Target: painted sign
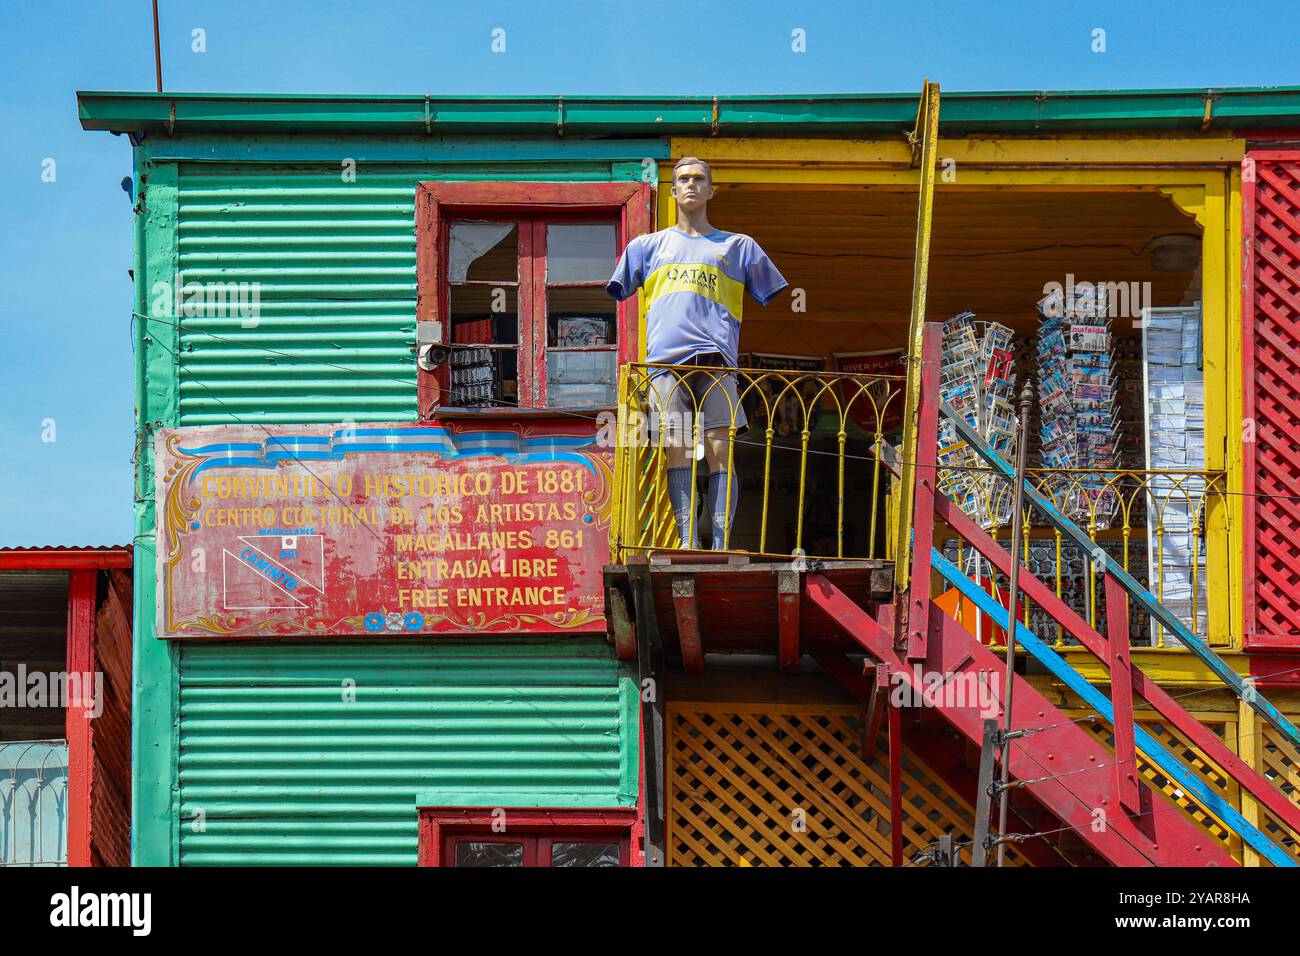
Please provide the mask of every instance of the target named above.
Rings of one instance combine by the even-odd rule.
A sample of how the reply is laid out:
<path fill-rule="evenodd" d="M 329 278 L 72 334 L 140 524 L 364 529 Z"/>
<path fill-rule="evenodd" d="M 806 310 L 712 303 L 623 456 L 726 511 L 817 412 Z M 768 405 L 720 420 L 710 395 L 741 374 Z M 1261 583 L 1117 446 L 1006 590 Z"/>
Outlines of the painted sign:
<path fill-rule="evenodd" d="M 592 425 L 579 420 L 546 418 L 509 421 L 459 421 L 339 426 L 210 426 L 164 429 L 157 436 L 155 463 L 158 510 L 158 636 L 168 638 L 210 638 L 521 633 L 549 634 L 603 631 L 602 566 L 607 563 L 612 481 L 609 453 L 597 446 Z"/>
<path fill-rule="evenodd" d="M 851 419 L 870 436 L 879 430 L 883 435 L 901 430 L 903 413 L 902 381 L 874 380 L 864 391 L 856 381 L 850 380 L 841 383 L 842 400 L 849 404 Z M 883 350 L 833 353 L 836 368 L 838 372 L 869 376 L 895 376 L 903 379 L 906 375 L 905 350 L 892 348 Z"/>

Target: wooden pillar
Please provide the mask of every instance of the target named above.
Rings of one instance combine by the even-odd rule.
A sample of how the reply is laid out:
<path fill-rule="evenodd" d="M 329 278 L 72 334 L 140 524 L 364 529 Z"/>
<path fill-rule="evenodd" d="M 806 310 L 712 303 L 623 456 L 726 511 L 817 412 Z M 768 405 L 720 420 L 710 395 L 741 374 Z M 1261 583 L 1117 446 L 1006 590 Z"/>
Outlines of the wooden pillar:
<path fill-rule="evenodd" d="M 94 692 L 94 631 L 97 570 L 70 570 L 67 606 L 66 667 L 69 687 L 74 679 L 83 699 L 65 701 L 65 730 L 68 746 L 67 818 L 67 866 L 91 866 L 91 792 L 94 762 L 91 696 Z M 88 687 L 84 676 L 89 674 L 90 682 Z"/>
<path fill-rule="evenodd" d="M 636 625 L 639 692 L 641 696 L 641 729 L 643 777 L 645 789 L 643 812 L 645 824 L 644 866 L 661 867 L 666 864 L 665 813 L 666 800 L 663 679 L 664 674 L 663 653 L 648 568 L 642 563 L 630 563 L 627 569 L 632 588 Z"/>
<path fill-rule="evenodd" d="M 1238 701 L 1239 715 L 1237 723 L 1238 746 L 1237 751 L 1239 758 L 1256 771 L 1260 769 L 1259 759 L 1261 748 L 1260 734 L 1262 730 L 1263 723 L 1248 702 L 1243 699 Z M 1243 818 L 1253 826 L 1259 827 L 1258 800 L 1244 786 L 1240 788 L 1241 812 Z M 1261 859 L 1259 853 L 1243 840 L 1242 845 L 1243 856 L 1242 861 L 1244 867 L 1261 867 Z"/>
<path fill-rule="evenodd" d="M 887 700 L 884 705 L 887 712 L 891 801 L 891 862 L 893 867 L 902 867 L 904 863 L 904 813 L 902 793 L 902 771 L 901 767 L 902 735 L 901 709 Z"/>

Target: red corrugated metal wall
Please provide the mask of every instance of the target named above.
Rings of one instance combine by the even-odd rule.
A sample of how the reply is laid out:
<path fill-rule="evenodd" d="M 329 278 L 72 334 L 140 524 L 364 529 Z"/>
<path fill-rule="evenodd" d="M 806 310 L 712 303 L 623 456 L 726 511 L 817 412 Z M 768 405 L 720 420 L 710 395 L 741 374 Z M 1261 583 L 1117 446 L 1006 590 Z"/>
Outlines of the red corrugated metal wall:
<path fill-rule="evenodd" d="M 94 765 L 91 781 L 91 865 L 121 867 L 130 866 L 131 752 L 132 597 L 132 576 L 129 570 L 100 571 L 101 596 L 95 624 L 95 669 L 104 675 L 104 701 L 102 713 L 95 719 L 93 739 Z"/>
<path fill-rule="evenodd" d="M 1245 448 L 1245 641 L 1247 649 L 1300 648 L 1300 288 L 1300 150 L 1259 149 L 1248 152 L 1243 164 L 1243 320 Z"/>

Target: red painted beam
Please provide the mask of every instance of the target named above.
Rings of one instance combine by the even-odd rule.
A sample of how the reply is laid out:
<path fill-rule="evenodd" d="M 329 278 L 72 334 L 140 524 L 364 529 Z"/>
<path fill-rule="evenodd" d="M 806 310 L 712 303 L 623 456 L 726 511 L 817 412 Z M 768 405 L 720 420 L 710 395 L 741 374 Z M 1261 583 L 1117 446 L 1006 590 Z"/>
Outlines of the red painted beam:
<path fill-rule="evenodd" d="M 696 595 L 694 577 L 687 575 L 675 575 L 672 584 L 672 592 L 683 667 L 684 671 L 689 674 L 701 674 L 704 668 L 698 601 Z"/>
<path fill-rule="evenodd" d="M 1204 753 L 1289 827 L 1300 834 L 1300 809 L 1255 770 L 1226 748 L 1222 740 L 1193 717 L 1154 681 L 1149 679 L 1140 669 L 1130 669 L 1131 690 L 1147 702 Z M 1056 595 L 1053 590 L 1022 567 L 1018 582 L 1024 593 L 1101 661 L 1108 663 L 1106 640 Z M 1004 574 L 1009 574 L 1010 560 L 1008 552 L 994 541 L 969 516 L 941 495 L 936 503 L 939 516 Z"/>
<path fill-rule="evenodd" d="M 132 550 L 129 546 L 124 548 L 104 549 L 66 550 L 37 548 L 25 549 L 0 549 L 0 570 L 68 570 L 129 569 L 133 567 Z"/>
<path fill-rule="evenodd" d="M 615 587 L 606 587 L 606 611 L 607 629 L 614 646 L 617 659 L 621 661 L 635 661 L 637 657 L 636 628 L 628 609 L 626 600 L 622 591 Z"/>
<path fill-rule="evenodd" d="M 1200 828 L 1177 812 L 1153 813 L 1142 819 L 1143 829 L 1114 805 L 1110 774 L 1103 770 L 1114 761 L 1110 752 L 1061 712 L 1027 681 L 1017 675 L 1010 726 L 1036 731 L 1018 739 L 1011 751 L 1010 776 L 1114 866 L 1236 866 L 1235 861 Z M 985 710 L 977 699 L 927 691 L 926 674 L 940 674 L 950 685 L 961 679 L 968 687 L 976 683 L 980 672 L 1000 676 L 1004 662 L 938 608 L 930 607 L 928 652 L 919 676 L 894 648 L 892 636 L 863 610 L 821 575 L 809 574 L 806 583 L 807 598 L 829 615 L 873 657 L 898 669 L 903 681 L 970 741 L 981 740 Z M 995 682 L 989 686 L 998 711 L 1003 697 Z"/>
<path fill-rule="evenodd" d="M 928 608 L 930 600 L 931 556 L 937 476 L 937 436 L 940 396 L 939 383 L 942 352 L 943 326 L 938 323 L 926 323 L 923 328 L 922 349 L 921 390 L 917 424 L 916 460 L 914 472 L 913 541 L 908 595 L 906 601 L 907 661 L 924 660 L 926 656 Z"/>
<path fill-rule="evenodd" d="M 1141 814 L 1140 789 L 1137 767 L 1137 756 L 1134 737 L 1134 717 L 1129 642 L 1130 638 L 1127 595 L 1114 577 L 1109 574 L 1105 576 L 1105 589 L 1109 659 L 1105 662 L 1110 669 L 1114 738 L 1115 764 L 1113 768 L 1114 785 L 1118 801 L 1130 814 Z"/>
<path fill-rule="evenodd" d="M 91 865 L 91 793 L 93 773 L 93 735 L 91 709 L 86 700 L 65 703 L 65 725 L 68 744 L 67 825 L 67 864 L 75 867 Z M 66 663 L 68 675 L 92 675 L 89 689 L 85 687 L 85 679 L 79 679 L 83 697 L 94 691 L 94 632 L 97 571 L 83 569 L 70 571 L 67 610 Z"/>
<path fill-rule="evenodd" d="M 814 646 L 809 648 L 809 653 L 816 663 L 857 701 L 866 704 L 873 687 L 873 677 L 864 675 L 864 671 L 851 662 L 840 649 L 826 646 Z"/>
<path fill-rule="evenodd" d="M 778 593 L 779 669 L 782 673 L 797 673 L 800 654 L 799 643 L 800 605 L 802 587 L 797 571 L 783 571 L 778 573 L 777 587 Z"/>
<path fill-rule="evenodd" d="M 1249 673 L 1255 677 L 1255 685 L 1259 690 L 1277 689 L 1300 690 L 1300 657 L 1268 653 L 1249 654 Z"/>

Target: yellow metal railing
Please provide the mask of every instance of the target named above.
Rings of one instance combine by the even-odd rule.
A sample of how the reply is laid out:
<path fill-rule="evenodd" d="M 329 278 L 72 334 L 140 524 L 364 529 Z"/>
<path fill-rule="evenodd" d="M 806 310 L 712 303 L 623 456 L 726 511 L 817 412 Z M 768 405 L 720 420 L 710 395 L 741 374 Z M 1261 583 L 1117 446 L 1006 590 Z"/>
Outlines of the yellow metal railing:
<path fill-rule="evenodd" d="M 623 367 L 619 384 L 618 432 L 615 460 L 616 510 L 611 543 L 615 561 L 623 561 L 627 554 L 683 546 L 668 497 L 666 469 L 670 453 L 693 464 L 697 479 L 708 430 L 725 440 L 726 501 L 741 484 L 748 487 L 719 548 L 775 557 L 804 556 L 816 558 L 876 557 L 883 553 L 884 502 L 888 473 L 880 458 L 887 434 L 899 427 L 904 379 L 900 376 L 792 370 L 679 366 L 636 363 Z M 690 485 L 691 528 L 694 533 L 702 497 L 694 480 Z M 829 510 L 832 517 L 818 521 Z"/>
<path fill-rule="evenodd" d="M 1096 629 L 1105 620 L 1098 556 L 1116 561 L 1182 620 L 1195 635 L 1208 641 L 1208 579 L 1206 514 L 1223 504 L 1228 489 L 1225 471 L 1075 470 L 1030 469 L 1025 480 L 1085 531 L 1093 546 L 1090 555 L 1066 541 L 1058 529 L 1037 523 L 1029 508 L 1020 529 L 1025 566 Z M 996 540 L 1010 532 L 1011 483 L 984 468 L 950 469 L 940 468 L 939 487 L 948 497 L 977 519 Z M 1130 642 L 1139 646 L 1167 647 L 1165 629 L 1144 620 L 1142 612 L 1130 607 Z M 1056 647 L 1065 647 L 1068 641 L 1060 625 L 1025 599 L 1023 623 L 1044 637 L 1054 630 Z M 942 548 L 953 553 L 960 566 L 988 578 L 988 568 L 970 567 L 978 557 L 956 536 L 939 531 Z M 1070 586 L 1072 577 L 1083 586 Z"/>

